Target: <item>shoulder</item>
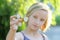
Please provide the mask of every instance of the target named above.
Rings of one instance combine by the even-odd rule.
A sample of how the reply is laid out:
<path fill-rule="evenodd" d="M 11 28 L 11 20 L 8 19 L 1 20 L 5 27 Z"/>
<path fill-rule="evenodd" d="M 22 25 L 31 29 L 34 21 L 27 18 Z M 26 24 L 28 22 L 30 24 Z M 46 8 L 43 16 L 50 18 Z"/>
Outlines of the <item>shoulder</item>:
<path fill-rule="evenodd" d="M 24 38 L 22 33 L 21 32 L 17 32 L 15 35 L 15 40 L 23 40 Z"/>
<path fill-rule="evenodd" d="M 39 30 L 39 32 L 43 37 L 45 40 L 48 40 L 48 36 L 43 32 Z"/>
<path fill-rule="evenodd" d="M 41 34 L 44 36 L 45 40 L 48 40 L 48 38 L 45 34 Z"/>

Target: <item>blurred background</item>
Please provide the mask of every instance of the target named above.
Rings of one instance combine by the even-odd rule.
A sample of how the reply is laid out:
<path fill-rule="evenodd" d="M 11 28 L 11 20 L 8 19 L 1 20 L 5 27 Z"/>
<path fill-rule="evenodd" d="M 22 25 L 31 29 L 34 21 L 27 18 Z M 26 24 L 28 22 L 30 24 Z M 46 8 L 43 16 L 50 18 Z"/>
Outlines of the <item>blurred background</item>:
<path fill-rule="evenodd" d="M 20 14 L 21 17 L 23 18 L 27 11 L 30 6 L 34 3 L 38 2 L 42 2 L 48 5 L 52 11 L 52 20 L 51 27 L 47 30 L 45 34 L 48 36 L 49 40 L 60 40 L 60 0 L 0 0 L 0 40 L 5 40 L 6 38 L 6 36 L 9 30 L 10 24 L 9 26 L 10 22 L 10 17 L 11 15 Z M 25 28 L 25 23 L 23 21 L 22 26 L 23 27 L 19 27 L 18 31 L 24 30 L 26 27 Z"/>

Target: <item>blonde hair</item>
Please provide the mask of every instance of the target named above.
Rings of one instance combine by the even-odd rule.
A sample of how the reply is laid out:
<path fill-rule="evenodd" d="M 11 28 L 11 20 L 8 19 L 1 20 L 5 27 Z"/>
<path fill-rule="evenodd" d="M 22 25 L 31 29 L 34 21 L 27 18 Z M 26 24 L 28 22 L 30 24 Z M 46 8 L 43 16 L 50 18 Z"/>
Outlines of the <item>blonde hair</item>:
<path fill-rule="evenodd" d="M 40 9 L 40 10 L 44 10 L 48 12 L 48 17 L 44 25 L 41 26 L 43 27 L 39 28 L 44 32 L 50 27 L 51 21 L 51 12 L 49 8 L 46 4 L 40 3 L 36 3 L 32 5 L 28 10 L 26 16 L 28 17 L 33 14 L 31 13 L 32 11 Z"/>

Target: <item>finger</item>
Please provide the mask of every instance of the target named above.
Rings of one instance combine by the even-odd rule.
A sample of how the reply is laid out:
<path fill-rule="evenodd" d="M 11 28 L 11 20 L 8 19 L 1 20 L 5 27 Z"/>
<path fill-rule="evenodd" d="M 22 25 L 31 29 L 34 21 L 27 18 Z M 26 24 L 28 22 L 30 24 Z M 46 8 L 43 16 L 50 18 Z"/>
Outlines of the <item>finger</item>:
<path fill-rule="evenodd" d="M 17 19 L 15 20 L 10 22 L 10 25 L 18 24 L 19 23 Z"/>
<path fill-rule="evenodd" d="M 10 20 L 12 20 L 14 18 L 18 18 L 15 16 L 16 15 L 12 16 L 11 15 Z"/>

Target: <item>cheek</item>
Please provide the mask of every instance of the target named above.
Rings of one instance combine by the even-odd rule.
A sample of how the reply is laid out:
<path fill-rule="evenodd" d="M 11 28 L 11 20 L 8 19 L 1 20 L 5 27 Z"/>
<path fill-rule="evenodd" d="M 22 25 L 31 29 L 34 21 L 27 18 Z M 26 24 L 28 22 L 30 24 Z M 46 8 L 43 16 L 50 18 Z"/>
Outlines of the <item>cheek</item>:
<path fill-rule="evenodd" d="M 29 20 L 29 24 L 30 22 L 31 24 L 34 22 L 33 18 L 30 18 Z"/>
<path fill-rule="evenodd" d="M 34 22 L 34 19 L 33 18 L 29 18 L 29 19 L 28 23 L 31 27 Z"/>
<path fill-rule="evenodd" d="M 40 23 L 40 27 L 41 26 L 45 23 L 41 22 L 43 23 Z"/>
<path fill-rule="evenodd" d="M 40 27 L 45 23 L 40 21 L 39 24 Z"/>

